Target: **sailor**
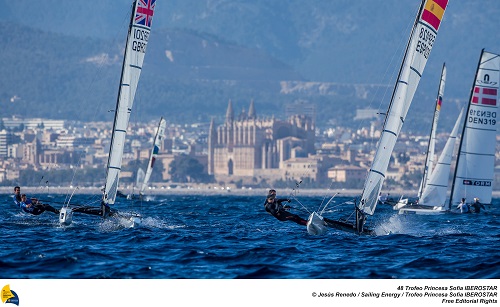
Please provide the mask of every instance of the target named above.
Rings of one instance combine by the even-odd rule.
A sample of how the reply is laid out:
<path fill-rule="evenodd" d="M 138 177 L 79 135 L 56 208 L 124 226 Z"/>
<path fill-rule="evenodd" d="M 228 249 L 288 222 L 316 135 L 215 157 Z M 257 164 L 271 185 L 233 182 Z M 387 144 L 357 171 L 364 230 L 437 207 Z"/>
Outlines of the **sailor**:
<path fill-rule="evenodd" d="M 21 201 L 19 204 L 20 207 L 24 212 L 29 213 L 35 215 L 39 215 L 46 211 L 52 212 L 56 214 L 59 214 L 59 210 L 58 210 L 51 206 L 47 204 L 40 203 L 38 200 L 34 199 L 28 199 L 26 195 L 27 194 L 22 194 L 21 197 Z"/>
<path fill-rule="evenodd" d="M 479 202 L 479 198 L 475 197 L 477 198 L 474 198 L 474 202 L 471 205 L 471 206 L 474 210 L 472 211 L 475 213 L 480 213 L 481 209 L 485 209 L 485 206 Z"/>
<path fill-rule="evenodd" d="M 265 210 L 276 218 L 281 221 L 292 221 L 300 225 L 307 225 L 307 220 L 306 220 L 295 214 L 288 212 L 290 208 L 288 204 L 283 206 L 281 203 L 286 202 L 290 203 L 290 199 L 276 199 L 276 190 L 270 189 L 268 194 L 266 200 L 264 204 Z"/>
<path fill-rule="evenodd" d="M 15 186 L 14 189 L 14 194 L 13 196 L 14 202 L 18 207 L 21 200 L 20 188 L 19 186 Z"/>
<path fill-rule="evenodd" d="M 466 199 L 464 198 L 462 198 L 460 203 L 457 207 L 457 209 L 460 209 L 460 213 L 470 213 L 469 206 L 466 202 Z"/>

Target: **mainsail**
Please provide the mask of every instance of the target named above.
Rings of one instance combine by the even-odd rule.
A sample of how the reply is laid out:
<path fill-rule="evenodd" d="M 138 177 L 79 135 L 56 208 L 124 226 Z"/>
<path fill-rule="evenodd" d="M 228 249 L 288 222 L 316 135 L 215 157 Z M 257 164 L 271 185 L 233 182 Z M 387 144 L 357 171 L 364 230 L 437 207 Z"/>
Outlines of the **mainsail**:
<path fill-rule="evenodd" d="M 463 122 L 464 108 L 460 113 L 453 129 L 449 137 L 434 169 L 429 177 L 427 184 L 419 200 L 419 205 L 433 207 L 440 207 L 444 210 L 448 189 L 451 165 L 452 158 L 454 151 L 458 133 L 460 126 Z"/>
<path fill-rule="evenodd" d="M 162 146 L 162 142 L 165 134 L 166 124 L 166 120 L 162 118 L 161 119 L 158 126 L 158 127 L 153 143 L 153 147 L 151 151 L 147 169 L 139 194 L 142 195 L 148 184 L 153 168 L 154 164 L 160 148 Z"/>
<path fill-rule="evenodd" d="M 494 168 L 497 127 L 498 103 L 498 93 L 500 78 L 499 72 L 500 68 L 500 55 L 482 50 L 471 92 L 460 144 L 459 151 L 449 206 L 455 206 L 459 203 L 461 198 L 466 198 L 470 202 L 474 198 L 479 198 L 482 203 L 491 203 L 494 174 Z"/>
<path fill-rule="evenodd" d="M 446 68 L 445 64 L 443 64 L 441 76 L 438 91 L 438 96 L 437 96 L 435 109 L 428 147 L 426 155 L 426 160 L 425 164 L 424 171 L 418 194 L 418 198 L 421 198 L 423 191 L 428 183 L 429 177 L 432 172 L 434 165 L 435 146 L 436 140 L 436 131 L 442 104 L 446 79 Z"/>
<path fill-rule="evenodd" d="M 114 204 L 117 192 L 120 172 L 122 163 L 122 159 L 125 142 L 126 132 L 143 63 L 150 32 L 152 19 L 156 2 L 156 0 L 136 0 L 133 5 L 131 18 L 125 50 L 120 83 L 115 113 L 111 143 L 107 166 L 107 171 L 106 182 L 103 195 L 103 204 L 110 205 Z"/>
<path fill-rule="evenodd" d="M 411 32 L 410 38 L 407 45 L 402 65 L 399 72 L 397 80 L 385 120 L 382 132 L 374 158 L 365 182 L 363 191 L 357 212 L 361 211 L 365 214 L 373 215 L 377 204 L 378 196 L 383 184 L 391 155 L 405 119 L 429 56 L 434 45 L 439 27 L 449 0 L 423 0 Z"/>

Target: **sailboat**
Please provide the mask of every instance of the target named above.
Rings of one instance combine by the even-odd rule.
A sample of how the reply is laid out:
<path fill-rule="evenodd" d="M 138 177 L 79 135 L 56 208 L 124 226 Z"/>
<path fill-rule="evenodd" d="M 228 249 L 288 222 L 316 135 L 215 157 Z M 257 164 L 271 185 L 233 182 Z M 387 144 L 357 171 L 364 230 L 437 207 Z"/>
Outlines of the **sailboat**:
<path fill-rule="evenodd" d="M 437 126 L 441 109 L 443 99 L 446 80 L 446 66 L 447 65 L 443 64 L 439 87 L 438 90 L 438 95 L 436 100 L 436 104 L 433 121 L 431 129 L 430 137 L 428 147 L 426 154 L 426 159 L 425 163 L 424 172 L 418 193 L 418 198 L 421 198 L 423 192 L 429 181 L 429 176 L 433 169 L 434 163 L 435 150 L 436 138 L 436 134 Z"/>
<path fill-rule="evenodd" d="M 447 211 L 446 203 L 451 165 L 453 152 L 454 152 L 459 128 L 463 123 L 464 113 L 464 109 L 462 109 L 451 133 L 440 156 L 438 161 L 427 182 L 422 193 L 419 197 L 417 205 L 408 203 L 406 199 L 399 202 L 394 207 L 395 210 L 399 210 L 399 214 L 434 214 L 443 213 Z"/>
<path fill-rule="evenodd" d="M 156 134 L 153 143 L 153 147 L 151 151 L 149 160 L 147 168 L 139 193 L 141 200 L 144 195 L 144 191 L 148 186 L 149 180 L 151 176 L 155 161 L 158 154 L 164 138 L 165 134 L 166 124 L 166 120 L 161 117 Z"/>
<path fill-rule="evenodd" d="M 421 196 L 418 205 L 406 206 L 398 208 L 400 214 L 432 214 L 448 212 L 458 204 L 462 198 L 478 198 L 487 204 L 491 202 L 496 140 L 496 115 L 498 111 L 498 89 L 500 62 L 500 56 L 482 50 L 466 112 L 467 116 L 463 117 L 464 110 L 462 110 L 453 130 L 426 188 Z M 450 174 L 452 155 L 460 123 L 462 127 L 462 131 L 455 169 L 453 176 L 451 197 L 447 204 L 448 178 Z"/>
<path fill-rule="evenodd" d="M 360 200 L 354 202 L 354 212 L 348 218 L 335 220 L 325 218 L 316 212 L 312 213 L 309 218 L 307 228 L 310 234 L 322 233 L 318 229 L 322 227 L 330 227 L 359 234 L 375 234 L 375 230 L 366 225 L 366 215 L 373 215 L 378 202 L 378 197 L 384 181 L 390 158 L 414 95 L 435 42 L 440 24 L 449 0 L 422 0 L 412 28 L 398 76 L 393 92 L 371 167 L 368 172 Z"/>
<path fill-rule="evenodd" d="M 82 206 L 73 208 L 67 205 L 61 209 L 59 219 L 60 223 L 66 225 L 71 224 L 73 213 L 78 212 L 100 216 L 104 218 L 112 216 L 120 216 L 117 210 L 110 208 L 115 204 L 121 167 L 127 129 L 138 83 L 141 72 L 150 34 L 152 19 L 156 3 L 156 0 L 137 0 L 133 3 L 131 16 L 127 38 L 117 99 L 109 154 L 106 171 L 106 179 L 100 206 L 96 207 Z M 137 216 L 130 217 L 131 226 L 139 221 Z"/>
<path fill-rule="evenodd" d="M 424 170 L 417 197 L 418 200 L 422 199 L 422 195 L 426 189 L 428 185 L 433 169 L 435 152 L 436 136 L 437 126 L 441 110 L 443 99 L 446 80 L 446 66 L 447 65 L 443 64 L 438 90 L 435 107 L 433 120 L 431 128 L 424 167 Z M 410 205 L 414 206 L 416 204 L 409 203 L 409 198 L 401 199 L 394 205 L 393 209 L 397 210 Z M 443 159 L 446 155 L 446 150 L 443 150 L 442 155 Z M 449 148 L 453 151 L 453 145 Z M 449 140 L 452 139 L 450 134 Z M 456 138 L 456 134 L 453 139 L 454 140 Z M 444 184 L 440 182 L 439 184 Z"/>
<path fill-rule="evenodd" d="M 468 203 L 474 198 L 479 198 L 482 204 L 491 204 L 494 175 L 494 168 L 496 148 L 496 141 L 498 114 L 498 94 L 500 78 L 500 55 L 488 52 L 483 49 L 481 53 L 473 85 L 471 90 L 465 123 L 463 127 L 452 185 L 448 209 L 453 209 L 464 197 Z"/>

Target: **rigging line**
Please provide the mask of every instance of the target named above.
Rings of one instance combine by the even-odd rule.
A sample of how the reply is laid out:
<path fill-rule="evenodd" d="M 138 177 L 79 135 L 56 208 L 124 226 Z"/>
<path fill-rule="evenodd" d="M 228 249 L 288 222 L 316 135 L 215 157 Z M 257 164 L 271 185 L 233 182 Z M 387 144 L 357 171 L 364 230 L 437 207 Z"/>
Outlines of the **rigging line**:
<path fill-rule="evenodd" d="M 79 189 L 79 187 L 76 187 L 73 191 L 73 192 L 70 197 L 66 205 L 66 207 L 68 207 L 71 200 L 75 192 L 75 191 Z"/>
<path fill-rule="evenodd" d="M 103 69 L 107 61 L 108 61 L 107 54 L 102 54 L 98 60 L 97 67 L 97 71 L 94 75 L 87 87 L 89 93 L 94 92 L 91 88 L 95 88 L 95 84 L 97 84 L 97 79 L 103 75 Z M 123 18 L 120 28 L 121 33 L 121 29 L 126 22 L 128 23 L 129 15 L 130 13 L 127 11 Z M 100 102 L 95 110 L 93 118 L 97 118 L 97 116 L 100 112 Z M 73 176 L 70 182 L 71 186 L 76 176 L 77 169 L 76 167 L 73 173 Z M 78 165 L 81 165 L 83 158 L 84 153 L 82 152 L 79 156 Z M 84 96 L 83 101 L 83 105 L 88 105 L 88 97 Z M 118 29 L 113 37 L 118 37 Z M 70 192 L 69 189 L 66 195 L 66 201 Z"/>
<path fill-rule="evenodd" d="M 317 211 L 319 211 L 325 200 L 328 194 L 325 194 L 325 195 L 322 200 L 319 206 Z M 329 191 L 333 185 L 333 180 L 332 180 L 329 187 L 328 187 L 327 191 Z M 323 210 L 324 212 L 324 209 Z"/>
<path fill-rule="evenodd" d="M 292 196 L 296 197 L 296 193 L 298 193 L 299 186 L 302 182 L 302 180 L 300 180 L 300 182 L 295 181 L 295 188 L 292 189 L 290 193 L 288 199 L 292 198 Z"/>
<path fill-rule="evenodd" d="M 388 65 L 386 66 L 386 70 L 381 78 L 382 82 L 386 78 L 389 73 L 390 68 L 392 68 L 392 72 L 390 75 L 388 86 L 385 86 L 385 89 L 381 99 L 380 98 L 377 110 L 380 110 L 384 100 L 385 102 L 389 89 L 390 91 L 393 87 L 389 85 L 396 83 L 390 81 L 396 78 L 394 76 L 399 72 L 399 66 L 393 64 L 396 58 L 396 55 L 401 53 L 404 49 L 406 44 L 402 43 L 408 38 L 407 34 L 414 24 L 414 21 L 409 17 L 410 22 L 407 25 L 401 32 L 399 36 L 400 38 L 399 42 L 393 53 Z M 374 101 L 377 96 L 379 92 L 379 88 L 377 87 L 373 96 L 367 107 L 371 107 L 374 103 Z M 371 137 L 371 146 L 375 146 L 377 138 Z M 420 3 L 414 12 L 412 16 L 415 16 L 418 12 L 420 8 Z M 365 121 L 361 120 L 358 126 L 358 130 L 360 129 L 362 124 Z M 377 114 L 385 114 L 380 112 Z"/>
<path fill-rule="evenodd" d="M 301 205 L 303 209 L 309 213 L 310 214 L 311 212 L 306 208 L 308 207 L 306 207 L 295 197 L 292 198 L 296 201 L 297 201 L 297 203 Z M 300 209 L 296 208 L 294 208 L 298 210 Z"/>
<path fill-rule="evenodd" d="M 321 215 L 323 214 L 326 208 L 330 203 L 333 199 L 333 198 L 339 194 L 341 193 L 339 192 L 336 193 L 336 194 L 332 196 L 328 202 L 326 204 L 320 214 Z"/>
<path fill-rule="evenodd" d="M 37 198 L 38 200 L 38 195 L 40 192 L 39 190 L 42 185 L 42 180 L 44 179 L 44 175 L 43 174 L 39 182 L 37 187 L 34 192 L 34 198 Z M 48 184 L 48 180 L 44 183 Z"/>

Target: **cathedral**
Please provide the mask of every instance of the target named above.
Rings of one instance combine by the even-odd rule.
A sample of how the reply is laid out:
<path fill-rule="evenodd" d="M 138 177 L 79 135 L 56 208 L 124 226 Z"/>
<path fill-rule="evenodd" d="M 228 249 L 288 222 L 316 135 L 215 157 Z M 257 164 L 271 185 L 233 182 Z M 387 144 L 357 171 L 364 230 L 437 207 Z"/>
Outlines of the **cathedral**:
<path fill-rule="evenodd" d="M 276 119 L 273 115 L 266 117 L 258 117 L 255 109 L 254 102 L 250 102 L 248 112 L 243 111 L 235 118 L 232 102 L 229 100 L 224 124 L 217 126 L 212 118 L 208 139 L 208 173 L 215 176 L 217 181 L 234 182 L 240 180 L 248 184 L 291 179 L 295 176 L 302 176 L 302 173 L 316 173 L 317 161 L 309 157 L 315 154 L 314 144 L 315 140 L 315 127 L 313 119 L 309 116 L 296 114 L 290 116 L 285 120 Z"/>

